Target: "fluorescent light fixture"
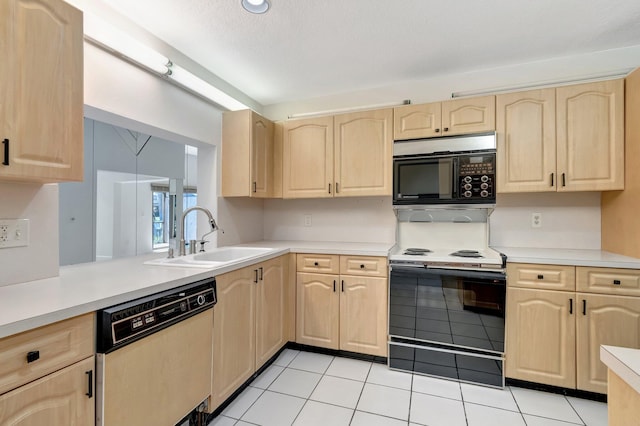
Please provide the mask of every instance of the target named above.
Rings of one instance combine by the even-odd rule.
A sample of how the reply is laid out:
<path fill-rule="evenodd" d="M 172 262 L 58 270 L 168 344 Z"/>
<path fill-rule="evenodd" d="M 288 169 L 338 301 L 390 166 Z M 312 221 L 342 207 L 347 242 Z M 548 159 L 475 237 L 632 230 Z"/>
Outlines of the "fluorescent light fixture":
<path fill-rule="evenodd" d="M 233 111 L 249 108 L 239 101 L 181 67 L 171 62 L 167 76 L 171 79 L 183 87 L 227 109 Z"/>
<path fill-rule="evenodd" d="M 393 107 L 411 104 L 411 100 L 407 99 L 399 102 L 392 102 L 375 104 L 355 107 L 342 108 L 338 109 L 317 111 L 313 112 L 301 113 L 297 113 L 288 115 L 289 119 L 309 117 L 326 115 L 342 113 L 355 112 L 365 110 L 377 109 L 382 108 Z"/>
<path fill-rule="evenodd" d="M 268 0 L 241 0 L 241 4 L 244 9 L 251 13 L 258 14 L 262 14 L 268 11 L 270 4 Z"/>
<path fill-rule="evenodd" d="M 161 74 L 167 74 L 169 59 L 103 20 L 98 18 L 91 14 L 85 12 L 84 16 L 85 22 L 84 28 L 85 38 L 90 42 L 124 57 L 130 61 L 156 73 Z"/>
<path fill-rule="evenodd" d="M 554 87 L 560 85 L 580 84 L 583 83 L 607 80 L 626 77 L 634 68 L 628 68 L 605 73 L 588 75 L 581 77 L 566 78 L 566 79 L 551 80 L 506 87 L 498 87 L 494 88 L 454 92 L 451 93 L 451 98 L 456 98 L 472 96 L 477 96 L 500 93 L 506 92 L 539 89 L 549 87 Z"/>

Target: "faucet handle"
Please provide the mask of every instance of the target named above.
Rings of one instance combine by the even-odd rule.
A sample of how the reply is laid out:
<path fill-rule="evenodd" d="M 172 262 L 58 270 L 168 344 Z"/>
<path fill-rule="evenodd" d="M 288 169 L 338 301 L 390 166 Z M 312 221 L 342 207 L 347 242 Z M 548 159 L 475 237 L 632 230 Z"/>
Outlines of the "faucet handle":
<path fill-rule="evenodd" d="M 205 248 L 204 247 L 206 243 L 210 243 L 209 242 L 208 240 L 202 240 L 198 241 L 200 244 L 200 248 L 199 252 L 205 252 Z"/>

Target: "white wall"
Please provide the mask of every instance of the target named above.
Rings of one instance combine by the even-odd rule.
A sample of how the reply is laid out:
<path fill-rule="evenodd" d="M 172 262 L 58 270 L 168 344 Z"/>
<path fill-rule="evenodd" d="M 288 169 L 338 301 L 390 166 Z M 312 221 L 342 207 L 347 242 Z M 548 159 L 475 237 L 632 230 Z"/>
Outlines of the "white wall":
<path fill-rule="evenodd" d="M 395 242 L 395 227 L 396 219 L 393 211 L 390 197 L 359 197 L 357 198 L 348 198 L 289 200 L 266 200 L 264 215 L 264 239 L 269 240 L 307 240 L 357 242 Z M 304 215 L 312 215 L 312 227 L 304 226 Z"/>
<path fill-rule="evenodd" d="M 289 115 L 346 108 L 366 107 L 389 103 L 399 103 L 407 99 L 416 104 L 450 99 L 453 92 L 487 90 L 495 92 L 502 89 L 541 83 L 557 85 L 562 81 L 577 79 L 621 71 L 629 71 L 640 66 L 640 45 L 566 57 L 556 58 L 489 69 L 470 70 L 464 73 L 443 75 L 427 79 L 394 84 L 387 86 L 286 103 L 265 106 L 262 114 L 273 120 L 285 120 Z"/>
<path fill-rule="evenodd" d="M 584 193 L 543 193 L 521 194 L 503 194 L 498 196 L 496 209 L 490 217 L 490 244 L 494 246 L 519 247 L 590 249 L 601 249 L 600 193 L 592 192 Z M 538 228 L 531 228 L 531 215 L 534 212 L 542 214 L 542 226 Z"/>
<path fill-rule="evenodd" d="M 46 185 L 0 182 L 0 219 L 29 219 L 30 234 L 28 247 L 9 248 L 0 249 L 0 286 L 50 277 L 58 275 L 58 186 L 54 184 Z"/>

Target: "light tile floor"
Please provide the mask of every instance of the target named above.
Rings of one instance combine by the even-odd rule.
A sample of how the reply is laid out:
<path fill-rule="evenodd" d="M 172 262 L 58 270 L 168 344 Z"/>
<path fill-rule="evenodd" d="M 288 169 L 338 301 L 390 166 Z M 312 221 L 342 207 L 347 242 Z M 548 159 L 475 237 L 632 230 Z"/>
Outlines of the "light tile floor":
<path fill-rule="evenodd" d="M 607 426 L 607 404 L 515 387 L 500 390 L 389 370 L 385 365 L 362 361 L 288 349 L 217 417 L 208 426 L 253 425 L 276 426 L 403 426 L 569 426 L 574 425 Z"/>

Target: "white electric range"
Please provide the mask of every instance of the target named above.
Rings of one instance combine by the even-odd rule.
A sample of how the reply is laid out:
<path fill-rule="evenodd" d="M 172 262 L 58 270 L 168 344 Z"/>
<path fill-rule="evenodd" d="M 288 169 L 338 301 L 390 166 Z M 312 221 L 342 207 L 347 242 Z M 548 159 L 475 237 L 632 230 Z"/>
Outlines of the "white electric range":
<path fill-rule="evenodd" d="M 506 294 L 505 257 L 489 247 L 489 210 L 483 209 L 446 211 L 442 210 L 432 211 L 418 209 L 397 211 L 397 243 L 390 253 L 389 306 L 389 368 L 496 387 L 504 387 L 504 326 Z"/>

